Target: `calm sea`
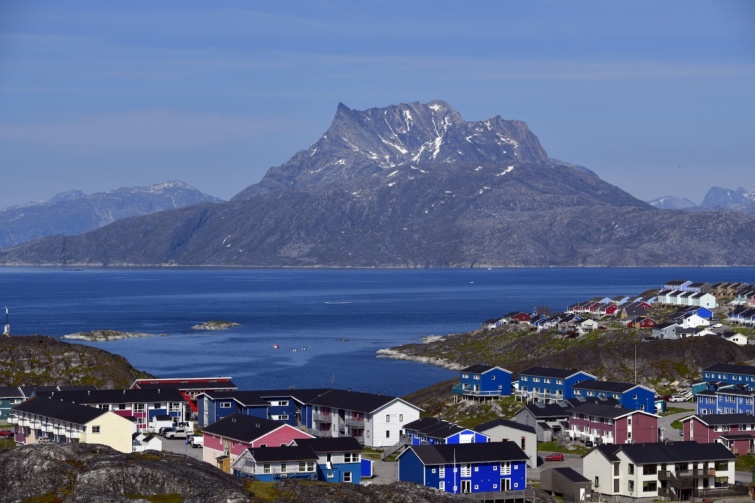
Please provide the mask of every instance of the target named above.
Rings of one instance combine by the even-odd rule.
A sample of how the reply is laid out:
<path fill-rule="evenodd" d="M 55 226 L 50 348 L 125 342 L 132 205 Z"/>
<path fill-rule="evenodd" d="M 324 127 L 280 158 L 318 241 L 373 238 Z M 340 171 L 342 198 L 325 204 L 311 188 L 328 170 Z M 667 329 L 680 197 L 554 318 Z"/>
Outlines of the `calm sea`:
<path fill-rule="evenodd" d="M 402 395 L 459 374 L 423 364 L 376 358 L 377 349 L 418 341 L 426 336 L 471 331 L 484 320 L 514 310 L 531 311 L 535 306 L 546 305 L 557 311 L 576 301 L 599 295 L 638 294 L 671 279 L 755 282 L 755 268 L 659 268 L 384 270 L 115 269 L 70 270 L 41 268 L 0 268 L 0 307 L 8 305 L 13 335 L 41 334 L 55 336 L 96 329 L 147 332 L 153 337 L 90 344 L 124 356 L 136 367 L 160 377 L 183 376 L 231 376 L 241 389 L 333 386 L 386 394 Z M 223 332 L 196 332 L 189 327 L 212 319 L 239 322 L 240 326 Z"/>

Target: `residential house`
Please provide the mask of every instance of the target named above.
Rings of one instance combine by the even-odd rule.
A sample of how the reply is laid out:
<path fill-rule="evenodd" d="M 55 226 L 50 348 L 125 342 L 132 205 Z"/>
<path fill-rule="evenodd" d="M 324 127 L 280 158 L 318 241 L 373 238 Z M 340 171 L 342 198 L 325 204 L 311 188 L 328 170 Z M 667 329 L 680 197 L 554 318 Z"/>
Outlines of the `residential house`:
<path fill-rule="evenodd" d="M 735 323 L 747 326 L 751 326 L 755 325 L 755 308 L 743 307 L 739 307 L 731 311 L 727 316 L 727 320 L 731 323 Z"/>
<path fill-rule="evenodd" d="M 8 420 L 12 408 L 17 405 L 23 402 L 26 398 L 19 387 L 0 387 L 0 422 L 4 423 Z"/>
<path fill-rule="evenodd" d="M 430 444 L 434 445 L 445 444 L 476 443 L 487 442 L 491 439 L 486 435 L 444 420 L 430 417 L 426 417 L 406 424 L 404 427 L 404 435 L 410 445 L 417 445 Z"/>
<path fill-rule="evenodd" d="M 287 445 L 296 439 L 312 438 L 314 437 L 290 425 L 262 418 L 237 413 L 226 417 L 204 428 L 203 453 L 203 460 L 217 467 L 227 473 L 231 473 L 231 467 L 238 457 L 249 448 L 278 447 Z"/>
<path fill-rule="evenodd" d="M 740 333 L 727 331 L 720 334 L 721 337 L 725 340 L 741 346 L 746 346 L 749 342 L 748 337 Z"/>
<path fill-rule="evenodd" d="M 591 496 L 590 490 L 592 482 L 573 469 L 568 467 L 556 467 L 541 471 L 540 477 L 541 489 L 551 494 L 560 495 L 562 502 L 573 503 L 589 501 Z"/>
<path fill-rule="evenodd" d="M 562 437 L 564 432 L 568 431 L 569 409 L 582 403 L 588 403 L 584 398 L 576 399 L 577 398 L 548 403 L 540 402 L 536 402 L 528 404 L 517 411 L 513 418 L 516 423 L 535 429 L 537 442 L 547 442 Z"/>
<path fill-rule="evenodd" d="M 738 365 L 736 364 L 716 363 L 702 370 L 702 380 L 709 382 L 716 382 L 728 384 L 746 384 L 751 387 L 755 388 L 755 366 Z"/>
<path fill-rule="evenodd" d="M 530 322 L 531 316 L 528 314 L 521 311 L 514 311 L 506 314 L 502 317 L 507 321 L 508 324 L 521 324 L 528 325 Z"/>
<path fill-rule="evenodd" d="M 460 383 L 454 387 L 452 391 L 454 395 L 462 397 L 462 399 L 481 400 L 492 398 L 498 398 L 511 395 L 511 378 L 512 372 L 497 366 L 482 364 L 477 364 L 464 368 L 460 373 Z"/>
<path fill-rule="evenodd" d="M 537 433 L 534 427 L 522 424 L 509 420 L 498 418 L 493 420 L 479 425 L 473 428 L 475 431 L 487 436 L 491 442 L 499 442 L 512 441 L 518 444 L 520 448 L 524 451 L 529 460 L 528 466 L 536 466 L 537 454 Z"/>
<path fill-rule="evenodd" d="M 669 280 L 662 286 L 662 290 L 671 290 L 686 291 L 687 287 L 692 283 L 692 281 L 686 280 Z"/>
<path fill-rule="evenodd" d="M 196 418 L 198 411 L 197 396 L 208 391 L 232 391 L 238 389 L 230 377 L 192 377 L 188 378 L 149 378 L 137 379 L 131 386 L 132 389 L 161 389 L 165 390 L 173 388 L 179 391 L 187 405 L 187 419 Z"/>
<path fill-rule="evenodd" d="M 680 325 L 673 322 L 667 322 L 656 325 L 652 331 L 652 336 L 657 339 L 677 339 L 677 328 L 681 328 Z"/>
<path fill-rule="evenodd" d="M 589 380 L 577 383 L 572 386 L 573 395 L 576 397 L 582 396 L 586 398 L 613 398 L 622 406 L 631 410 L 642 410 L 651 412 L 655 410 L 655 391 L 651 389 L 641 385 L 630 383 L 608 381 Z"/>
<path fill-rule="evenodd" d="M 543 401 L 547 402 L 573 398 L 572 386 L 578 382 L 597 379 L 593 375 L 580 371 L 543 367 L 531 367 L 524 370 L 519 373 L 519 392 L 536 401 Z"/>
<path fill-rule="evenodd" d="M 646 315 L 646 314 L 652 307 L 648 302 L 644 301 L 636 301 L 623 305 L 615 314 L 621 319 L 638 317 Z"/>
<path fill-rule="evenodd" d="M 644 411 L 627 409 L 620 406 L 614 406 L 596 403 L 584 403 L 570 409 L 568 436 L 574 440 L 590 440 L 597 444 L 608 443 L 618 444 L 655 442 L 659 441 L 658 416 Z"/>
<path fill-rule="evenodd" d="M 132 424 L 129 420 L 110 411 L 60 400 L 41 397 L 35 397 L 15 406 L 8 421 L 15 426 L 15 440 L 17 444 L 58 443 L 81 443 L 106 445 L 122 453 L 132 453 Z"/>
<path fill-rule="evenodd" d="M 684 441 L 695 441 L 702 444 L 719 442 L 725 446 L 736 455 L 753 453 L 755 445 L 755 417 L 751 414 L 736 413 L 732 414 L 693 415 L 682 420 Z"/>
<path fill-rule="evenodd" d="M 644 444 L 606 444 L 598 446 L 583 456 L 583 475 L 592 481 L 592 493 L 600 493 L 601 498 L 649 501 L 661 499 L 688 500 L 714 494 L 711 490 L 726 488 L 735 481 L 734 455 L 721 444 L 700 444 L 696 442 L 671 442 Z"/>
<path fill-rule="evenodd" d="M 418 419 L 422 409 L 400 398 L 375 394 L 332 389 L 310 400 L 305 406 L 304 417 L 308 431 L 319 437 L 330 437 L 353 436 L 367 447 L 386 447 L 393 446 L 400 442 L 403 426 Z"/>
<path fill-rule="evenodd" d="M 719 385 L 716 390 L 703 391 L 696 394 L 697 408 L 697 414 L 701 415 L 724 414 L 755 414 L 755 392 L 745 386 L 733 386 Z"/>
<path fill-rule="evenodd" d="M 162 440 L 154 434 L 134 433 L 132 435 L 132 452 L 143 452 L 149 450 L 162 451 Z"/>
<path fill-rule="evenodd" d="M 290 445 L 275 447 L 249 448 L 234 461 L 231 467 L 234 475 L 264 481 L 274 481 L 282 479 L 300 479 L 359 484 L 361 480 L 361 468 L 360 455 L 362 448 L 358 441 L 350 436 L 339 438 L 319 438 L 293 440 Z"/>
<path fill-rule="evenodd" d="M 490 442 L 490 443 L 443 445 L 427 445 L 411 446 L 398 456 L 398 481 L 410 482 L 438 489 L 448 493 L 498 493 L 512 491 L 525 491 L 527 481 L 527 455 L 513 442 Z"/>
<path fill-rule="evenodd" d="M 149 430 L 153 419 L 157 416 L 170 415 L 177 424 L 187 420 L 186 403 L 177 389 L 170 388 L 137 389 L 111 390 L 88 390 L 37 392 L 37 396 L 45 396 L 111 411 L 121 416 L 136 418 L 137 432 L 145 432 Z"/>

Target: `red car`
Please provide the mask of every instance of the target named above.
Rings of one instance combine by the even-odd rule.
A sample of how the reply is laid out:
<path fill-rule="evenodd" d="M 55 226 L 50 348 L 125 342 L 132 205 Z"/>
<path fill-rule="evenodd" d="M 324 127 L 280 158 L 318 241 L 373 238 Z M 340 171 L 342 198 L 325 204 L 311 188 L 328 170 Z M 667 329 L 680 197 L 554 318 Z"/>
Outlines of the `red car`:
<path fill-rule="evenodd" d="M 11 430 L 0 430 L 0 438 L 3 438 L 10 439 L 14 437 L 14 432 Z"/>
<path fill-rule="evenodd" d="M 544 458 L 546 462 L 547 461 L 564 461 L 564 455 L 561 453 L 553 453 L 549 455 L 548 455 Z"/>

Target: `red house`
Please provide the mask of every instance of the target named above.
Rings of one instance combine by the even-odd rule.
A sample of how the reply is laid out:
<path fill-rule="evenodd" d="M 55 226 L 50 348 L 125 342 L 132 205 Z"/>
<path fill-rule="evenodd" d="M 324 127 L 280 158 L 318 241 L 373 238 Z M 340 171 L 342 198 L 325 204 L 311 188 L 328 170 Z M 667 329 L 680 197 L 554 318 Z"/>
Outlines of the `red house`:
<path fill-rule="evenodd" d="M 198 411 L 198 407 L 196 399 L 199 394 L 212 391 L 235 391 L 239 388 L 231 381 L 231 377 L 199 377 L 195 378 L 150 378 L 138 379 L 132 384 L 131 389 L 166 389 L 173 388 L 178 390 L 186 401 L 192 416 L 195 417 Z"/>
<path fill-rule="evenodd" d="M 249 448 L 278 447 L 289 445 L 293 440 L 314 438 L 314 437 L 290 425 L 277 421 L 236 413 L 220 420 L 204 428 L 203 455 L 203 460 L 216 466 L 226 473 L 230 473 L 233 462 Z"/>
<path fill-rule="evenodd" d="M 755 452 L 755 416 L 740 413 L 728 414 L 693 415 L 682 420 L 684 440 L 693 440 L 699 443 L 721 443 L 736 455 L 746 454 Z"/>
<path fill-rule="evenodd" d="M 627 409 L 620 406 L 588 402 L 569 409 L 569 428 L 566 433 L 573 439 L 588 440 L 599 443 L 611 443 L 615 444 L 634 443 L 650 443 L 659 441 L 658 426 L 658 416 L 644 411 Z"/>

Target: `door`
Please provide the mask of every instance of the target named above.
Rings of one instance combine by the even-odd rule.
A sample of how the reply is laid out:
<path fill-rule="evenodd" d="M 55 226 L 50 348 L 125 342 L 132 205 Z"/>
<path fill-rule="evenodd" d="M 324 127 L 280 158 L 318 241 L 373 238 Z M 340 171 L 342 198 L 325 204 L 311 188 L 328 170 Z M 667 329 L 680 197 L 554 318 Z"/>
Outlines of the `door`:
<path fill-rule="evenodd" d="M 511 478 L 502 478 L 500 481 L 500 490 L 503 491 L 510 491 Z"/>
<path fill-rule="evenodd" d="M 461 492 L 464 493 L 471 493 L 471 480 L 462 480 L 461 483 Z"/>

